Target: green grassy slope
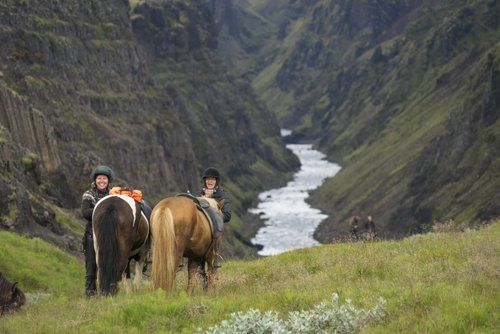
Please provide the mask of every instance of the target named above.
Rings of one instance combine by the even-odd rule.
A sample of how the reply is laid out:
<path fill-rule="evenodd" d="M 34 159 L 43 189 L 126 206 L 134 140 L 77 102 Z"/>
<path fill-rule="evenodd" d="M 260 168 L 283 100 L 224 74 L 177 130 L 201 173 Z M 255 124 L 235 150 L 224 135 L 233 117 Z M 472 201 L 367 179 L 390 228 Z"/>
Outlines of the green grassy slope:
<path fill-rule="evenodd" d="M 407 332 L 432 333 L 452 332 L 457 333 L 493 333 L 500 325 L 497 312 L 500 306 L 500 289 L 498 269 L 500 249 L 500 220 L 483 230 L 458 233 L 419 235 L 399 241 L 386 241 L 374 243 L 352 243 L 328 245 L 290 252 L 254 261 L 232 261 L 225 263 L 221 270 L 217 291 L 205 294 L 198 290 L 192 298 L 181 291 L 185 285 L 185 271 L 180 272 L 174 293 L 168 294 L 161 291 L 151 292 L 148 284 L 139 292 L 127 294 L 123 291 L 115 298 L 100 298 L 88 300 L 77 296 L 80 292 L 82 273 L 55 266 L 49 274 L 40 275 L 36 284 L 26 282 L 22 273 L 29 262 L 15 260 L 11 257 L 1 257 L 0 269 L 8 268 L 7 275 L 20 280 L 20 286 L 29 291 L 40 289 L 54 293 L 24 307 L 20 313 L 3 319 L 0 323 L 0 332 L 17 333 L 36 332 L 94 332 L 99 333 L 182 332 L 189 333 L 200 327 L 210 326 L 228 318 L 230 313 L 254 308 L 277 311 L 284 316 L 290 311 L 310 308 L 321 301 L 329 300 L 333 292 L 338 293 L 342 301 L 350 297 L 355 305 L 366 308 L 373 306 L 380 296 L 387 300 L 386 316 L 382 322 L 369 325 L 364 331 L 368 333 Z M 29 249 L 38 247 L 39 256 L 53 258 L 54 250 L 36 239 L 28 241 L 2 232 L 1 240 L 21 239 L 22 247 L 15 248 L 22 258 Z M 13 248 L 0 242 L 0 250 Z M 71 288 L 61 281 L 74 282 Z M 66 286 L 63 291 L 55 292 L 62 285 Z M 32 267 L 33 272 L 42 271 L 36 268 Z"/>
<path fill-rule="evenodd" d="M 60 295 L 64 294 L 73 295 L 77 295 L 80 289 L 75 288 L 83 285 L 84 279 L 84 272 L 83 263 L 65 252 L 58 249 L 42 240 L 37 238 L 29 239 L 22 237 L 10 232 L 0 231 L 0 269 L 7 277 L 12 282 L 18 281 L 22 290 L 29 293 L 41 292 Z"/>

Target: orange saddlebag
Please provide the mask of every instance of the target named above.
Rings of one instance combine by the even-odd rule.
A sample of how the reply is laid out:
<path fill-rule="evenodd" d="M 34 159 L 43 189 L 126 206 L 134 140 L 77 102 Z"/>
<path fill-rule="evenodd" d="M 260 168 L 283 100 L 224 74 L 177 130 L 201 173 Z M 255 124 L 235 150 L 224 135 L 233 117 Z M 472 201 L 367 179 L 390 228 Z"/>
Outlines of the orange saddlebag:
<path fill-rule="evenodd" d="M 140 190 L 132 189 L 124 187 L 125 188 L 119 187 L 114 187 L 110 190 L 109 194 L 112 195 L 117 195 L 119 194 L 128 196 L 133 198 L 136 202 L 141 202 L 142 198 L 142 193 Z"/>

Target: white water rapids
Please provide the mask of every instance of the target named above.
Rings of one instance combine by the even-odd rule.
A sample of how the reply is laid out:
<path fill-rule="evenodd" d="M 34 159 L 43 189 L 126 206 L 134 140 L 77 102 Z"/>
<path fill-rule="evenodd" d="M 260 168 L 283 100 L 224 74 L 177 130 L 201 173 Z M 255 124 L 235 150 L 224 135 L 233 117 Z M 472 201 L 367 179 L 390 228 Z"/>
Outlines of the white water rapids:
<path fill-rule="evenodd" d="M 248 210 L 252 213 L 260 215 L 266 225 L 258 231 L 256 236 L 252 239 L 252 243 L 262 245 L 263 249 L 259 251 L 259 255 L 275 255 L 289 250 L 313 246 L 320 244 L 313 237 L 313 233 L 321 221 L 328 217 L 319 210 L 312 207 L 304 201 L 309 196 L 308 192 L 320 186 L 326 178 L 332 177 L 342 168 L 338 165 L 325 160 L 325 155 L 318 151 L 312 149 L 312 144 L 290 144 L 286 146 L 297 155 L 301 163 L 301 167 L 292 180 L 283 188 L 269 190 L 260 194 L 258 207 Z M 283 129 L 282 133 L 285 137 L 289 132 Z"/>

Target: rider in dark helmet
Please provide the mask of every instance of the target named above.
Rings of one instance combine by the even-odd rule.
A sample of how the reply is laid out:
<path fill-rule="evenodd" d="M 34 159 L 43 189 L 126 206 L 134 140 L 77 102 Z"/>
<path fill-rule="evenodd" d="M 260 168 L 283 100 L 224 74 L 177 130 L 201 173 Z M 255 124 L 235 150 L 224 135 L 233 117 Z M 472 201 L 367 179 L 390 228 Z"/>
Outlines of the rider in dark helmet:
<path fill-rule="evenodd" d="M 92 222 L 92 215 L 94 207 L 99 200 L 109 194 L 110 185 L 114 177 L 114 172 L 109 166 L 100 165 L 95 168 L 91 174 L 92 183 L 90 189 L 83 193 L 81 207 L 83 216 L 87 221 L 86 227 L 83 239 L 83 246 L 85 257 L 86 279 L 85 288 L 85 292 L 88 297 L 96 295 L 96 276 L 97 268 L 93 243 Z"/>
<path fill-rule="evenodd" d="M 231 218 L 231 209 L 230 200 L 228 196 L 224 191 L 220 185 L 221 178 L 218 170 L 214 167 L 210 167 L 205 169 L 202 175 L 203 184 L 203 188 L 200 195 L 205 197 L 209 197 L 214 199 L 221 205 L 220 209 L 222 213 L 223 217 L 223 222 L 228 223 Z M 221 225 L 214 235 L 215 243 L 215 250 L 217 251 L 222 241 L 222 227 Z M 216 255 L 215 263 L 214 265 L 218 268 L 218 258 Z"/>
<path fill-rule="evenodd" d="M 231 209 L 230 202 L 229 198 L 220 185 L 220 174 L 218 170 L 214 167 L 210 167 L 204 170 L 202 175 L 203 185 L 202 196 L 214 198 L 217 202 L 221 202 L 221 200 L 225 200 L 221 209 L 223 215 L 223 219 L 224 223 L 228 223 L 231 218 Z"/>

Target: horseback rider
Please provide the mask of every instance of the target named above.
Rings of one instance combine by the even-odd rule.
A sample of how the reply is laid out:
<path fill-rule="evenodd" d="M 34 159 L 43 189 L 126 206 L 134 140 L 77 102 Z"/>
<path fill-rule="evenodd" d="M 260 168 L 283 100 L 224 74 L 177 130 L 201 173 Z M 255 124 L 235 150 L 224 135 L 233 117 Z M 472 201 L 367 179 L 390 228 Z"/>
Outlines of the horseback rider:
<path fill-rule="evenodd" d="M 114 178 L 114 172 L 109 166 L 101 165 L 95 168 L 91 174 L 91 178 L 93 181 L 90 189 L 85 192 L 82 197 L 82 215 L 87 221 L 87 223 L 83 239 L 83 248 L 85 256 L 86 270 L 85 294 L 89 297 L 94 295 L 97 293 L 96 286 L 96 273 L 97 271 L 96 256 L 93 243 L 92 218 L 93 211 L 96 204 L 99 200 L 108 195 L 111 188 L 110 185 Z M 149 222 L 152 209 L 151 209 L 143 199 L 140 202 L 141 209 Z M 144 267 L 145 272 L 146 271 L 148 262 Z"/>
<path fill-rule="evenodd" d="M 114 176 L 113 170 L 109 167 L 104 165 L 100 165 L 95 168 L 91 174 L 92 183 L 90 189 L 84 192 L 81 205 L 82 213 L 87 222 L 83 239 L 83 248 L 85 256 L 85 266 L 86 272 L 85 293 L 88 297 L 96 295 L 96 271 L 97 273 L 96 257 L 93 242 L 92 219 L 93 209 L 98 201 L 109 194 L 110 184 L 113 180 Z"/>
<path fill-rule="evenodd" d="M 229 222 L 231 218 L 231 209 L 230 200 L 228 196 L 224 191 L 220 185 L 220 180 L 221 180 L 219 171 L 215 167 L 210 167 L 205 169 L 202 175 L 203 188 L 200 194 L 201 196 L 215 199 L 219 205 L 222 215 L 222 219 L 224 224 Z M 222 226 L 216 229 L 214 236 L 215 241 L 214 246 L 216 253 L 219 248 L 222 241 Z M 216 256 L 214 266 L 218 268 L 218 256 Z"/>

